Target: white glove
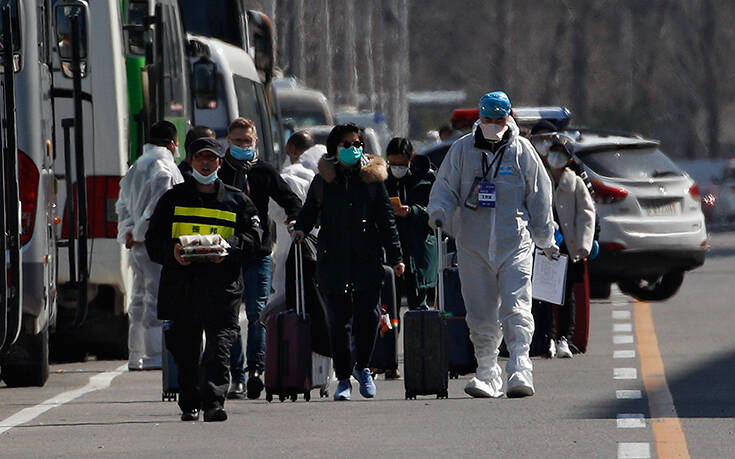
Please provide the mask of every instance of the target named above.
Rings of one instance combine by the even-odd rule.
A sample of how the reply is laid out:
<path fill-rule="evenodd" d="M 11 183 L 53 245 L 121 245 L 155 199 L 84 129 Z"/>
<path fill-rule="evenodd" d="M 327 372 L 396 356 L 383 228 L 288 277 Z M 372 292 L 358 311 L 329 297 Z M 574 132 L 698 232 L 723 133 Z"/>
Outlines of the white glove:
<path fill-rule="evenodd" d="M 436 229 L 445 226 L 444 210 L 438 209 L 431 213 L 429 220 L 429 225 L 432 229 Z"/>
<path fill-rule="evenodd" d="M 559 254 L 560 254 L 559 248 L 556 244 L 552 244 L 551 246 L 546 248 L 542 248 L 543 253 L 546 258 L 550 260 L 556 260 L 559 258 Z"/>

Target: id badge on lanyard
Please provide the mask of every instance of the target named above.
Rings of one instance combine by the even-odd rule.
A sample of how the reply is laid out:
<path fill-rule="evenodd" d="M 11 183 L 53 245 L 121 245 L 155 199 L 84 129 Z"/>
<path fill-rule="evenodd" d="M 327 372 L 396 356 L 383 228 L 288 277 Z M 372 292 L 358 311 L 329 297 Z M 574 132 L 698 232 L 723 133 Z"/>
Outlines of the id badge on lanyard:
<path fill-rule="evenodd" d="M 496 202 L 496 189 L 495 184 L 484 181 L 478 184 L 478 207 L 483 208 L 495 208 Z"/>

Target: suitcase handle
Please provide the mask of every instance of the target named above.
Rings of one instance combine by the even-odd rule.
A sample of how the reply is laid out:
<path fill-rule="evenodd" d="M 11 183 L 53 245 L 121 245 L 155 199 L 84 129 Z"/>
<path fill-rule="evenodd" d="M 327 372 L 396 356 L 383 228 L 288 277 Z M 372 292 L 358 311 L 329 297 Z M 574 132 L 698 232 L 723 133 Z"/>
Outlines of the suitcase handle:
<path fill-rule="evenodd" d="M 444 275 L 443 277 L 445 267 L 444 266 L 446 254 L 445 242 L 441 227 L 437 227 L 435 231 L 437 240 L 438 260 L 437 267 L 438 274 L 437 283 L 438 287 L 437 292 L 437 302 L 438 308 L 441 312 L 445 311 L 444 303 L 445 297 Z"/>
<path fill-rule="evenodd" d="M 294 244 L 295 250 L 295 266 L 296 298 L 296 312 L 304 319 L 306 319 L 305 297 L 304 292 L 303 265 L 302 246 L 301 242 Z"/>

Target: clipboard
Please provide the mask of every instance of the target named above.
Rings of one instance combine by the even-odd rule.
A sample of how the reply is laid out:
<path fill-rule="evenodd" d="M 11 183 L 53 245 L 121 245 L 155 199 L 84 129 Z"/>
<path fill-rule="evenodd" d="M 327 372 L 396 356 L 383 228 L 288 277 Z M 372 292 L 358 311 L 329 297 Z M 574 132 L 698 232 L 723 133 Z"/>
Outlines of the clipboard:
<path fill-rule="evenodd" d="M 563 306 L 565 302 L 566 283 L 568 263 L 568 256 L 561 253 L 557 260 L 550 260 L 544 256 L 542 250 L 537 249 L 535 253 L 532 277 L 532 298 Z"/>

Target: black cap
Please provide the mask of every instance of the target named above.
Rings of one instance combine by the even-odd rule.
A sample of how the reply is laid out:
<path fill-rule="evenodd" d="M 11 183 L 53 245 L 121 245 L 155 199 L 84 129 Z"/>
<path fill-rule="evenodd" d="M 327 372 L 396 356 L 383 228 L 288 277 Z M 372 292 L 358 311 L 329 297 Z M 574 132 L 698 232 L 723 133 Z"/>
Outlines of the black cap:
<path fill-rule="evenodd" d="M 212 138 L 206 137 L 197 139 L 191 143 L 191 152 L 188 152 L 193 156 L 200 152 L 205 151 L 209 151 L 217 155 L 218 157 L 223 158 L 225 154 L 221 146 L 218 141 Z"/>

